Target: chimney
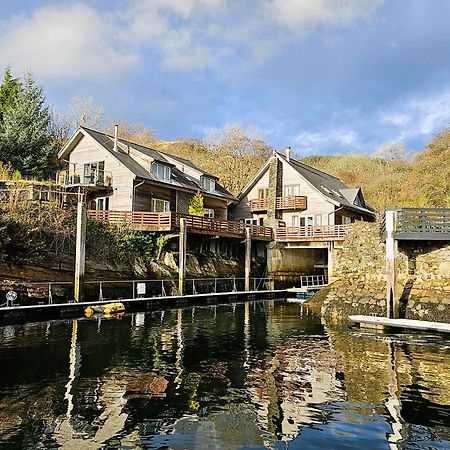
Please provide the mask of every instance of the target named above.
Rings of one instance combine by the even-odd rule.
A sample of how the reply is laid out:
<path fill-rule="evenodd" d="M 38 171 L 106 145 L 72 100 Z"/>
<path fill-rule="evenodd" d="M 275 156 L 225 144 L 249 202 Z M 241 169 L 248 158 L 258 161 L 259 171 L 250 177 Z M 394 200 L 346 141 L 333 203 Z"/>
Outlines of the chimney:
<path fill-rule="evenodd" d="M 289 146 L 287 146 L 285 150 L 285 155 L 288 162 L 290 161 L 290 159 L 291 147 Z"/>
<path fill-rule="evenodd" d="M 114 152 L 118 152 L 118 126 L 117 123 L 114 127 L 114 145 L 113 150 Z"/>

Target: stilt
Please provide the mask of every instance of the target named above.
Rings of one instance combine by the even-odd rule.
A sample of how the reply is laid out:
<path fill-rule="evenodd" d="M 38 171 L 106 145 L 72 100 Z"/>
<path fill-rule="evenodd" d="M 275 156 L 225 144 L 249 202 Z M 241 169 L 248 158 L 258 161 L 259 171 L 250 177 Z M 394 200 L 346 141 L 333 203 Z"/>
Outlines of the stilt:
<path fill-rule="evenodd" d="M 250 227 L 247 226 L 245 229 L 245 291 L 250 291 L 251 271 L 251 240 Z"/>
<path fill-rule="evenodd" d="M 185 281 L 186 259 L 187 237 L 186 222 L 186 218 L 180 218 L 180 223 L 179 246 L 179 285 L 178 287 L 179 295 L 184 295 L 185 291 Z"/>
<path fill-rule="evenodd" d="M 76 244 L 75 272 L 74 289 L 74 302 L 82 302 L 84 299 L 84 285 L 85 263 L 86 228 L 87 217 L 86 208 L 85 195 L 80 193 L 77 208 L 77 221 Z"/>
<path fill-rule="evenodd" d="M 387 318 L 399 318 L 399 306 L 400 290 L 398 284 L 398 241 L 395 239 L 394 235 L 396 227 L 397 217 L 397 211 L 393 210 L 386 210 L 385 214 L 386 226 L 386 290 L 387 312 Z"/>
<path fill-rule="evenodd" d="M 327 260 L 328 273 L 327 274 L 328 278 L 328 282 L 332 282 L 332 279 L 334 275 L 334 260 L 333 256 L 334 248 L 334 243 L 335 242 L 331 241 L 327 243 L 328 262 Z"/>

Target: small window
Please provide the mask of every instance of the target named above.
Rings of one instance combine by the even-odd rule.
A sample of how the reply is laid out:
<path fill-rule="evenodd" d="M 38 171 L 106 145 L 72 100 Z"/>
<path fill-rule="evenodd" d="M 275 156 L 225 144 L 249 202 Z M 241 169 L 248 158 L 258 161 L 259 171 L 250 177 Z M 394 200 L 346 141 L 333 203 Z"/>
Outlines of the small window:
<path fill-rule="evenodd" d="M 258 219 L 250 218 L 248 218 L 244 220 L 245 224 L 250 225 L 258 225 Z"/>
<path fill-rule="evenodd" d="M 170 202 L 165 200 L 155 198 L 151 198 L 151 211 L 154 212 L 170 212 Z"/>
<path fill-rule="evenodd" d="M 96 209 L 99 210 L 109 210 L 109 197 L 102 197 L 96 199 Z"/>
<path fill-rule="evenodd" d="M 268 198 L 268 188 L 261 188 L 259 189 L 258 190 L 258 198 L 260 199 L 264 199 Z"/>
<path fill-rule="evenodd" d="M 343 198 L 343 196 L 339 191 L 333 190 L 332 192 L 337 196 Z"/>
<path fill-rule="evenodd" d="M 170 167 L 163 164 L 153 162 L 151 168 L 151 172 L 158 180 L 165 181 L 170 181 L 171 177 L 171 169 Z"/>
<path fill-rule="evenodd" d="M 286 197 L 295 196 L 299 196 L 300 194 L 300 185 L 296 184 L 298 185 L 288 185 L 284 186 L 284 196 Z"/>
<path fill-rule="evenodd" d="M 203 212 L 203 216 L 207 218 L 214 218 L 215 213 L 214 209 L 210 208 L 204 208 Z"/>
<path fill-rule="evenodd" d="M 313 226 L 314 224 L 314 217 L 312 216 L 300 216 L 300 226 Z"/>
<path fill-rule="evenodd" d="M 207 177 L 201 177 L 201 188 L 208 192 L 212 192 L 215 191 L 216 185 L 216 183 L 214 179 Z"/>

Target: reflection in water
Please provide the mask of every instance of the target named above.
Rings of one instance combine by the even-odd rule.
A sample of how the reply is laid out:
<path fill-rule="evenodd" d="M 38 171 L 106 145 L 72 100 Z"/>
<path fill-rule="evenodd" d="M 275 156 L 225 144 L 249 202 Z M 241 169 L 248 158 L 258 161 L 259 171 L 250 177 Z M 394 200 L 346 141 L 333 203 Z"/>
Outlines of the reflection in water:
<path fill-rule="evenodd" d="M 267 301 L 161 312 L 131 314 L 119 319 L 83 319 L 72 321 L 57 321 L 0 328 L 0 448 L 64 448 L 68 449 L 127 448 L 203 448 L 207 449 L 264 448 L 393 448 L 450 448 L 450 351 L 446 341 L 438 337 L 419 335 L 378 335 L 325 325 L 301 305 Z"/>

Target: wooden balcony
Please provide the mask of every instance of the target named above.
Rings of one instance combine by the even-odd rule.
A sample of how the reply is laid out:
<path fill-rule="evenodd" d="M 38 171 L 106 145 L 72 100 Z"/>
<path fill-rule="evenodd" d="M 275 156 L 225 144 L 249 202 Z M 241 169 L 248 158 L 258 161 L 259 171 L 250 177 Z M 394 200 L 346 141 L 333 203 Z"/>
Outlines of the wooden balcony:
<path fill-rule="evenodd" d="M 95 220 L 106 221 L 114 225 L 130 227 L 137 230 L 150 231 L 179 231 L 180 218 L 185 218 L 187 226 L 188 232 L 198 234 L 237 238 L 244 238 L 246 225 L 250 227 L 251 238 L 255 240 L 272 241 L 272 229 L 268 227 L 249 225 L 240 222 L 214 219 L 173 212 L 123 211 L 99 210 L 91 210 L 87 212 L 89 218 Z"/>
<path fill-rule="evenodd" d="M 396 220 L 394 234 L 394 238 L 398 240 L 427 240 L 450 241 L 450 208 L 400 208 L 396 210 Z M 386 239 L 385 214 L 383 214 L 381 224 L 381 234 L 384 241 Z"/>
<path fill-rule="evenodd" d="M 346 233 L 346 225 L 328 225 L 324 226 L 313 226 L 291 227 L 279 227 L 275 228 L 275 240 L 279 242 L 303 242 L 332 241 L 343 240 Z"/>
<path fill-rule="evenodd" d="M 88 187 L 95 190 L 103 189 L 110 190 L 112 189 L 112 173 L 104 170 L 98 170 L 93 173 L 86 175 L 79 170 L 68 170 L 58 171 L 56 179 L 58 185 L 68 188 L 73 187 Z"/>
<path fill-rule="evenodd" d="M 300 210 L 302 211 L 307 209 L 307 196 L 288 196 L 286 197 L 277 197 L 276 202 L 276 209 L 281 210 Z M 251 212 L 258 212 L 267 211 L 268 207 L 268 198 L 263 198 L 261 199 L 253 199 L 249 201 L 249 208 Z"/>

